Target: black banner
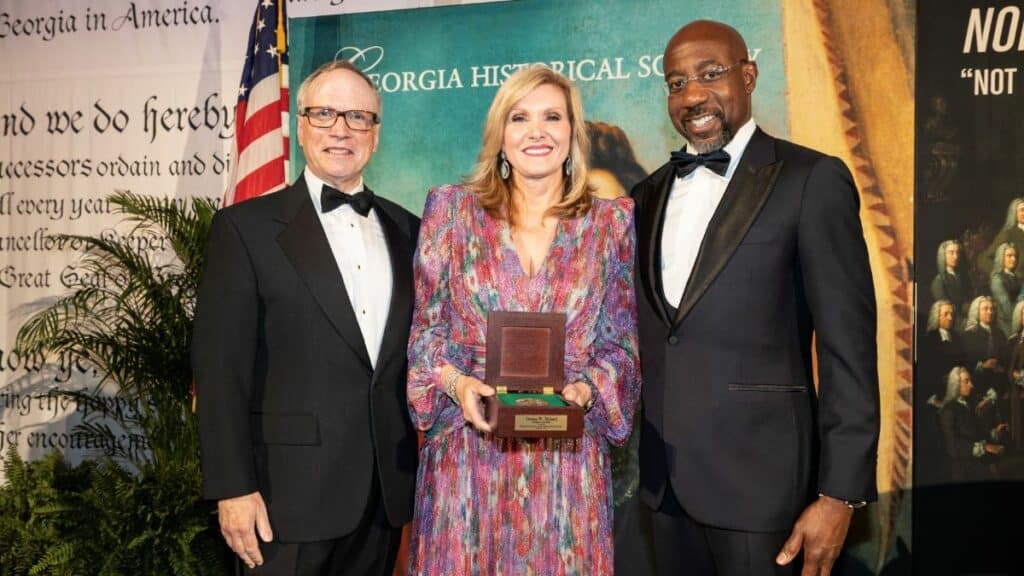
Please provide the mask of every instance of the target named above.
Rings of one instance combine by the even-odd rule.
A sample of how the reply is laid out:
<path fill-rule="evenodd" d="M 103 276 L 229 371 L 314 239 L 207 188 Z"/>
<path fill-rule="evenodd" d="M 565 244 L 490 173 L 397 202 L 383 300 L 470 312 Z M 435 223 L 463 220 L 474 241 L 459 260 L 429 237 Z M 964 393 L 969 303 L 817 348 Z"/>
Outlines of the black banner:
<path fill-rule="evenodd" d="M 1024 499 L 1024 425 L 1020 416 L 1024 394 L 1024 261 L 1024 103 L 1021 71 L 1024 67 L 1024 2 L 955 2 L 919 2 L 918 6 L 916 120 L 915 252 L 917 292 L 914 453 L 914 528 L 915 574 L 1014 573 L 1020 569 L 1018 529 L 1004 529 L 1021 517 Z"/>

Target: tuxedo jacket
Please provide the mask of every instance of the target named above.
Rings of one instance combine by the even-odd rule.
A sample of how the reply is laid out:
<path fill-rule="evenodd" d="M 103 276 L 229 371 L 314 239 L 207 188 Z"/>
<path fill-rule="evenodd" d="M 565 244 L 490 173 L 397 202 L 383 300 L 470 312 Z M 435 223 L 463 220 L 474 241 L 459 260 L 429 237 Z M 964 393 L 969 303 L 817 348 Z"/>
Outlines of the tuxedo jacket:
<path fill-rule="evenodd" d="M 209 499 L 222 499 L 259 491 L 267 504 L 276 540 L 309 541 L 340 537 L 356 529 L 372 493 L 373 478 L 377 475 L 389 522 L 396 527 L 411 519 L 418 444 L 408 414 L 406 395 L 406 349 L 413 307 L 412 262 L 420 219 L 393 203 L 376 195 L 373 206 L 386 238 L 393 278 L 392 296 L 376 368 L 372 367 L 345 285 L 303 177 L 287 189 L 222 209 L 214 217 L 207 248 L 205 268 L 198 297 L 192 354 L 196 383 L 204 494 Z"/>
<path fill-rule="evenodd" d="M 842 161 L 770 136 L 757 129 L 751 139 L 708 227 L 680 303 L 665 302 L 660 275 L 662 229 L 666 204 L 674 179 L 674 167 L 667 163 L 634 188 L 638 245 L 637 289 L 644 410 L 640 455 L 642 500 L 657 509 L 669 483 L 682 506 L 696 521 L 722 528 L 754 532 L 789 530 L 803 508 L 819 493 L 850 500 L 873 500 L 876 496 L 875 473 L 879 415 L 876 346 L 876 308 L 868 257 L 858 214 L 859 200 L 852 177 Z M 816 334 L 820 391 L 816 394 L 812 374 L 812 334 Z"/>

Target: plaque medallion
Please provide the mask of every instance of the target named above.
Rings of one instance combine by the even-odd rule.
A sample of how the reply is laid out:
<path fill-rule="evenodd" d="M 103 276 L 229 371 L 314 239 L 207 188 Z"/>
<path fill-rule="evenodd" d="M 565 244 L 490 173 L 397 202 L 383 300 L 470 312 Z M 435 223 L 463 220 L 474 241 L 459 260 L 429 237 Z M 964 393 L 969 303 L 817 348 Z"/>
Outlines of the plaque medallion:
<path fill-rule="evenodd" d="M 548 402 L 542 399 L 536 398 L 520 398 L 515 400 L 515 404 L 518 406 L 549 406 Z"/>
<path fill-rule="evenodd" d="M 583 434 L 583 408 L 577 405 L 553 400 L 562 390 L 566 378 L 564 357 L 565 347 L 566 315 L 562 313 L 546 313 L 499 311 L 489 311 L 487 325 L 485 383 L 495 388 L 495 395 L 484 397 L 486 419 L 496 437 L 543 438 L 580 438 Z"/>

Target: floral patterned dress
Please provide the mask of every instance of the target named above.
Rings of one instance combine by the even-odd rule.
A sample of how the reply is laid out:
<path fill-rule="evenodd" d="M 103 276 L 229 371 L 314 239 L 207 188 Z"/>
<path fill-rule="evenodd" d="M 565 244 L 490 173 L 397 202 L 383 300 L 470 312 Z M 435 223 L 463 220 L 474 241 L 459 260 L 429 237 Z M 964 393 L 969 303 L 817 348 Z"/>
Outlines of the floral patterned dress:
<path fill-rule="evenodd" d="M 609 443 L 622 444 L 629 436 L 640 386 L 633 273 L 635 243 L 632 199 L 594 200 L 592 209 L 582 218 L 561 220 L 543 266 L 532 277 L 525 274 L 513 245 L 507 221 L 492 218 L 476 205 L 475 196 L 459 187 L 446 186 L 431 190 L 426 201 L 415 263 L 415 306 L 409 349 L 408 399 L 414 424 L 427 432 L 421 450 L 410 552 L 412 575 L 600 575 L 613 573 L 611 492 Z M 446 363 L 484 380 L 486 320 L 489 310 L 567 313 L 565 382 L 588 381 L 597 389 L 594 407 L 584 417 L 584 437 L 578 441 L 502 439 L 480 433 L 464 421 L 461 410 L 440 388 L 440 370 Z"/>

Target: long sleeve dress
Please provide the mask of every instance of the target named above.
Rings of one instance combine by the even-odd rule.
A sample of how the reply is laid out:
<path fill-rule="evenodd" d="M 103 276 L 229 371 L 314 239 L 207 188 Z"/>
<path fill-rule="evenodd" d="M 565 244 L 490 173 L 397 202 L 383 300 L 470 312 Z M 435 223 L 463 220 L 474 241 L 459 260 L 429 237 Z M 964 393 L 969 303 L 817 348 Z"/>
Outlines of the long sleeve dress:
<path fill-rule="evenodd" d="M 507 221 L 490 217 L 477 204 L 474 196 L 460 187 L 446 186 L 431 190 L 426 201 L 414 269 L 416 295 L 409 349 L 408 401 L 414 425 L 427 432 L 421 449 L 410 550 L 412 575 L 599 575 L 613 572 L 609 443 L 622 444 L 629 436 L 640 386 L 633 273 L 635 243 L 631 199 L 596 200 L 586 216 L 561 220 L 543 266 L 532 277 L 525 275 L 513 245 Z M 596 389 L 595 405 L 585 414 L 583 439 L 501 439 L 479 432 L 464 421 L 461 410 L 440 386 L 441 369 L 446 363 L 483 381 L 485 369 L 486 318 L 489 310 L 567 313 L 565 382 L 587 381 Z"/>

